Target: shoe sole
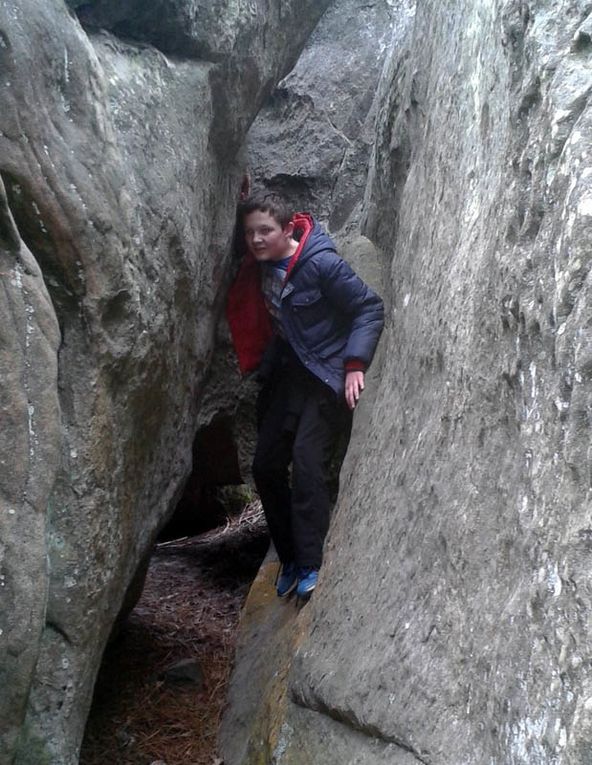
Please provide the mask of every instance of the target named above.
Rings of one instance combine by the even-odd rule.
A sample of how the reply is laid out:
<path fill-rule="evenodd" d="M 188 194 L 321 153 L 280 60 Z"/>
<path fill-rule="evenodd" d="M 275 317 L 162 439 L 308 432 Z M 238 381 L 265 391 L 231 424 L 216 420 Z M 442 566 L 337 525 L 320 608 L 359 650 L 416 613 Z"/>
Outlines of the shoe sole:
<path fill-rule="evenodd" d="M 314 591 L 316 587 L 316 585 L 304 591 L 303 591 L 297 588 L 297 595 L 299 598 L 306 599 L 310 597 Z"/>

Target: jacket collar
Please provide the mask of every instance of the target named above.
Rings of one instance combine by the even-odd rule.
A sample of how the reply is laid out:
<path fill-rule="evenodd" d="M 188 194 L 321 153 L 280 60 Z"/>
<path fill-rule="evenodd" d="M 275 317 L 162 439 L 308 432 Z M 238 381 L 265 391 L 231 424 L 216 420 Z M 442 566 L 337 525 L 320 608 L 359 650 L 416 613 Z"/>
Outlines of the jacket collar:
<path fill-rule="evenodd" d="M 288 265 L 284 285 L 288 280 L 305 247 L 307 241 L 314 227 L 314 221 L 311 215 L 307 213 L 296 213 L 292 219 L 294 226 L 294 231 L 300 233 L 300 237 L 298 247 Z"/>

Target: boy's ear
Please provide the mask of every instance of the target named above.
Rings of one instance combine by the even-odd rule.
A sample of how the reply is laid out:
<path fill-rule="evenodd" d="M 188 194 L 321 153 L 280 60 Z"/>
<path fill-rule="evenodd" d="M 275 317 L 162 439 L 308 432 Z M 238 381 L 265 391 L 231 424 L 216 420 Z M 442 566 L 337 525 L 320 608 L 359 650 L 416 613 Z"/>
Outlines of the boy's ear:
<path fill-rule="evenodd" d="M 283 231 L 284 233 L 287 237 L 291 237 L 294 231 L 294 225 L 293 221 L 291 221 L 284 227 Z"/>

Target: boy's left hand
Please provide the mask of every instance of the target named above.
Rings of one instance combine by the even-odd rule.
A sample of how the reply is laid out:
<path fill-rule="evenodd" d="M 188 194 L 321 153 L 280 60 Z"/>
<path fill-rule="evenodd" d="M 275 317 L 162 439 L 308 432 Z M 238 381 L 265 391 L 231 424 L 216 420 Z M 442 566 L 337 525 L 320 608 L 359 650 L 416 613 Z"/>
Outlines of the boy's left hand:
<path fill-rule="evenodd" d="M 358 371 L 351 371 L 346 373 L 345 382 L 345 396 L 347 404 L 351 410 L 355 409 L 361 393 L 364 388 L 364 372 Z"/>

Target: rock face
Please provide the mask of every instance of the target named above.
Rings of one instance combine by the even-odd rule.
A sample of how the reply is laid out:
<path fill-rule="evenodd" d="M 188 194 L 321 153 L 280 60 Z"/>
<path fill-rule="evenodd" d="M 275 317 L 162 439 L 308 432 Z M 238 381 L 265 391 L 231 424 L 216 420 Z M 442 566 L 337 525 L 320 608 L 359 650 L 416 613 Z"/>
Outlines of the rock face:
<path fill-rule="evenodd" d="M 3 299 L 0 305 L 1 412 L 0 451 L 0 599 L 0 762 L 66 765 L 75 764 L 101 653 L 130 583 L 168 515 L 188 473 L 200 399 L 229 268 L 228 251 L 242 168 L 236 153 L 261 102 L 292 65 L 327 1 L 271 2 L 81 2 L 9 0 L 0 6 L 0 250 Z"/>
<path fill-rule="evenodd" d="M 2 437 L 0 482 L 2 503 L 0 519 L 0 643 L 3 647 L 1 672 L 0 717 L 2 724 L 0 742 L 3 752 L 12 750 L 23 718 L 30 679 L 34 671 L 45 618 L 47 595 L 47 544 L 45 522 L 47 499 L 53 485 L 60 455 L 60 414 L 57 390 L 57 353 L 59 342 L 59 327 L 38 265 L 20 237 L 7 205 L 4 187 L 0 181 L 0 250 L 3 296 L 0 306 L 2 384 L 0 390 L 0 404 L 2 415 Z"/>
<path fill-rule="evenodd" d="M 365 204 L 366 232 L 387 255 L 390 313 L 375 402 L 358 429 L 356 453 L 349 453 L 317 593 L 301 615 L 304 636 L 291 668 L 280 749 L 268 760 L 245 759 L 241 762 L 383 763 L 377 742 L 393 747 L 388 762 L 419 762 L 448 765 L 588 764 L 592 759 L 592 676 L 589 651 L 592 608 L 592 522 L 590 498 L 590 414 L 592 402 L 589 264 L 592 250 L 592 3 L 583 1 L 425 2 L 419 3 L 408 45 L 396 54 L 381 83 L 379 124 Z M 337 728 L 345 725 L 356 737 L 348 758 L 336 747 Z"/>
<path fill-rule="evenodd" d="M 397 47 L 408 26 L 414 4 L 411 0 L 337 0 L 331 6 L 316 29 L 294 68 L 267 100 L 249 132 L 248 141 L 248 161 L 255 185 L 279 191 L 289 199 L 297 210 L 310 210 L 334 235 L 342 228 L 355 230 L 361 202 L 363 198 L 373 141 L 376 112 L 376 90 L 386 55 L 391 46 Z"/>

